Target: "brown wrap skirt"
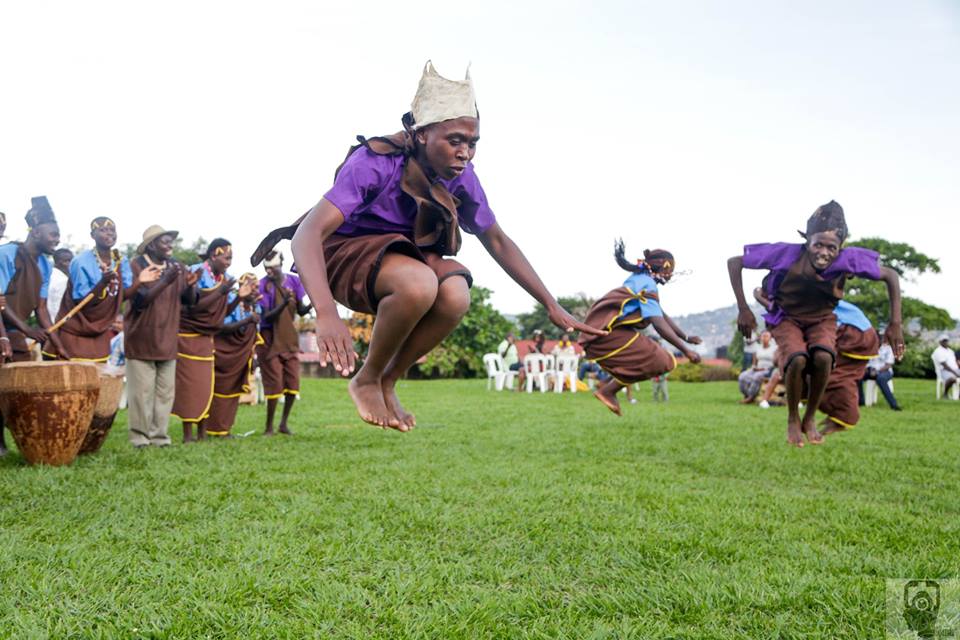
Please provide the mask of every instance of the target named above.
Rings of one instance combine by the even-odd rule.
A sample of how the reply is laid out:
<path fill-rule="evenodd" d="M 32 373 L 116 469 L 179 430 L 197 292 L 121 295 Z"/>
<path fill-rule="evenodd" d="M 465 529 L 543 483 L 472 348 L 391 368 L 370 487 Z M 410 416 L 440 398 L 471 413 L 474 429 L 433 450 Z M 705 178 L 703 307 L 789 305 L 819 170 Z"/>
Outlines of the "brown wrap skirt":
<path fill-rule="evenodd" d="M 185 422 L 199 422 L 208 416 L 213 397 L 214 383 L 214 336 L 197 333 L 178 333 L 178 344 L 175 397 L 172 414 Z"/>
<path fill-rule="evenodd" d="M 873 328 L 863 332 L 851 325 L 842 325 L 838 328 L 836 345 L 838 353 L 835 367 L 832 371 L 819 408 L 831 421 L 845 428 L 852 428 L 859 422 L 859 402 L 858 384 L 864 374 L 868 361 L 877 355 L 880 344 L 879 336 Z"/>

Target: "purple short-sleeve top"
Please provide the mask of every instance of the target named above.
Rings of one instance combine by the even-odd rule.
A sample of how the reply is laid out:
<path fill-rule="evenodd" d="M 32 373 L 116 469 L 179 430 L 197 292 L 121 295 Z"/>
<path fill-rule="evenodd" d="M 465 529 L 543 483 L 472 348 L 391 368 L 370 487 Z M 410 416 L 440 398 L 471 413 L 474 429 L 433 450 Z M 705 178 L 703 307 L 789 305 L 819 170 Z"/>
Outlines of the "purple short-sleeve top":
<path fill-rule="evenodd" d="M 793 265 L 804 256 L 806 245 L 793 243 L 762 243 L 745 245 L 743 252 L 743 266 L 752 269 L 767 269 L 771 272 L 765 280 L 765 293 L 774 304 L 770 312 L 763 316 L 769 327 L 780 323 L 787 314 L 776 302 L 780 286 Z M 823 280 L 830 281 L 852 277 L 859 277 L 875 280 L 882 279 L 878 253 L 868 249 L 857 247 L 842 248 L 833 263 L 817 275 Z M 842 293 L 842 282 L 840 288 Z"/>
<path fill-rule="evenodd" d="M 388 233 L 400 233 L 407 236 L 412 234 L 417 205 L 400 187 L 405 158 L 401 155 L 379 155 L 362 146 L 352 154 L 340 169 L 333 187 L 323 196 L 344 214 L 345 221 L 337 231 L 340 235 L 355 236 Z M 467 233 L 478 234 L 487 230 L 496 220 L 472 164 L 468 162 L 462 174 L 451 180 L 438 180 L 461 203 L 458 209 L 458 222 L 461 229 Z"/>

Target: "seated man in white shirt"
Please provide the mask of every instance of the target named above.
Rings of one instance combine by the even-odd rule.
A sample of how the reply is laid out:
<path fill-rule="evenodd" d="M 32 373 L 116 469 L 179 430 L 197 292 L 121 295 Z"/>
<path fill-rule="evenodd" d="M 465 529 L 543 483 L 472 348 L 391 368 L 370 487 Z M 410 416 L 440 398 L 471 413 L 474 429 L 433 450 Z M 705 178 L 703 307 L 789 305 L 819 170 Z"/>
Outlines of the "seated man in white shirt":
<path fill-rule="evenodd" d="M 872 358 L 868 363 L 863 380 L 874 380 L 891 409 L 899 412 L 901 409 L 889 385 L 894 373 L 893 368 L 895 360 L 893 350 L 882 331 L 883 340 L 876 357 Z M 860 389 L 860 406 L 864 405 L 863 385 L 861 380 Z"/>
<path fill-rule="evenodd" d="M 941 379 L 944 383 L 944 390 L 943 397 L 948 397 L 953 386 L 960 377 L 960 368 L 958 365 L 956 355 L 953 350 L 949 347 L 949 336 L 946 334 L 942 334 L 938 339 L 939 346 L 932 352 L 932 359 L 941 366 Z"/>

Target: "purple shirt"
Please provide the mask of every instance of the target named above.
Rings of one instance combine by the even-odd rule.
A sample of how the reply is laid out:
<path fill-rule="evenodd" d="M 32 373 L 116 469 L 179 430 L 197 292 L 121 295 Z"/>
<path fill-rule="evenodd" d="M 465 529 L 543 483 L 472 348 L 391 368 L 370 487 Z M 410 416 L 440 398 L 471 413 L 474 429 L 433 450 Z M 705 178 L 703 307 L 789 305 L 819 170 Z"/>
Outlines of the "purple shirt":
<path fill-rule="evenodd" d="M 352 154 L 340 170 L 333 186 L 323 197 L 338 208 L 346 220 L 336 232 L 348 236 L 372 235 L 393 232 L 411 236 L 417 209 L 413 199 L 401 191 L 400 186 L 404 163 L 403 155 L 379 155 L 362 146 Z M 470 162 L 462 174 L 451 180 L 438 180 L 461 203 L 458 209 L 458 222 L 461 229 L 467 233 L 480 234 L 493 225 L 496 219 L 487 202 L 486 196 Z"/>
<path fill-rule="evenodd" d="M 758 244 L 744 245 L 743 266 L 752 269 L 770 269 L 770 274 L 765 280 L 765 294 L 773 302 L 780 285 L 791 266 L 802 257 L 806 249 L 806 244 L 782 243 L 764 243 Z M 849 247 L 841 249 L 836 259 L 819 274 L 824 280 L 831 280 L 842 276 L 853 277 L 861 277 L 877 281 L 882 278 L 878 252 L 858 247 Z M 772 309 L 763 316 L 768 326 L 774 326 L 780 323 L 786 314 L 781 308 L 774 303 Z"/>
<path fill-rule="evenodd" d="M 262 298 L 259 303 L 264 312 L 271 310 L 275 307 L 275 290 L 273 282 L 264 276 L 259 282 L 259 291 Z M 291 274 L 286 274 L 281 286 L 293 292 L 293 293 L 299 303 L 306 294 L 298 276 Z M 260 328 L 268 328 L 272 327 L 273 321 L 261 320 Z"/>

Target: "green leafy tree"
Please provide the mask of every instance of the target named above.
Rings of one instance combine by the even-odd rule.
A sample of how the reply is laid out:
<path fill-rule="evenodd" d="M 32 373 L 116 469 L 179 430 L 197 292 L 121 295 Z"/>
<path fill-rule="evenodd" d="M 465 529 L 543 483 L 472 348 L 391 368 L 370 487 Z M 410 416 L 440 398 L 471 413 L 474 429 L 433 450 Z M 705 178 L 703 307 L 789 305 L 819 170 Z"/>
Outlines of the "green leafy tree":
<path fill-rule="evenodd" d="M 517 321 L 520 331 L 519 338 L 529 338 L 537 328 L 542 331 L 548 339 L 559 339 L 563 332 L 549 320 L 546 309 L 542 304 L 537 303 L 533 311 L 518 316 Z M 580 293 L 575 296 L 562 297 L 558 298 L 559 304 L 580 321 L 584 320 L 590 308 L 596 300 L 588 297 L 584 293 Z"/>
<path fill-rule="evenodd" d="M 453 377 L 476 377 L 484 372 L 482 357 L 485 353 L 493 352 L 509 331 L 513 329 L 512 324 L 489 303 L 491 293 L 489 289 L 475 285 L 471 290 L 471 303 L 468 312 L 458 327 L 439 345 L 428 354 L 424 363 L 419 365 L 420 372 L 428 376 Z"/>
<path fill-rule="evenodd" d="M 890 242 L 881 238 L 864 238 L 848 244 L 869 249 L 879 252 L 882 264 L 891 268 L 899 274 L 902 282 L 914 282 L 917 277 L 925 273 L 940 273 L 940 267 L 937 260 L 918 251 L 907 243 Z M 888 322 L 889 308 L 889 300 L 885 283 L 858 278 L 850 281 L 845 298 L 861 308 L 875 326 Z M 917 319 L 924 330 L 937 330 L 953 328 L 956 323 L 945 309 L 940 308 L 913 297 L 902 296 L 902 314 L 905 324 L 912 319 Z"/>

